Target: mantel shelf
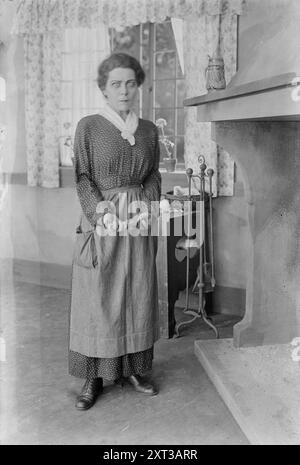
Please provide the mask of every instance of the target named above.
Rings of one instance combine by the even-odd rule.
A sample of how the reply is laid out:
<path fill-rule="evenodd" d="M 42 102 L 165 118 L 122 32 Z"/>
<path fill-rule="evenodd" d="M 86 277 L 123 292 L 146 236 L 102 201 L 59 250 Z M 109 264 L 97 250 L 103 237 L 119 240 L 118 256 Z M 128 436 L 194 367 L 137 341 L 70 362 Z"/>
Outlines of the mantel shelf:
<path fill-rule="evenodd" d="M 240 97 L 265 92 L 269 92 L 279 88 L 282 88 L 294 86 L 295 78 L 297 77 L 296 73 L 288 73 L 250 82 L 237 86 L 232 85 L 223 90 L 212 90 L 206 94 L 184 100 L 184 106 L 197 106 L 206 104 Z M 298 77 L 300 85 L 300 76 L 299 79 Z"/>
<path fill-rule="evenodd" d="M 190 99 L 185 100 L 185 106 L 197 106 L 198 122 L 205 122 L 236 121 L 300 121 L 300 82 L 295 79 L 296 73 L 288 73 L 283 75 L 273 77 L 269 79 L 265 79 L 234 87 L 234 86 L 223 91 L 213 91 L 208 94 Z"/>

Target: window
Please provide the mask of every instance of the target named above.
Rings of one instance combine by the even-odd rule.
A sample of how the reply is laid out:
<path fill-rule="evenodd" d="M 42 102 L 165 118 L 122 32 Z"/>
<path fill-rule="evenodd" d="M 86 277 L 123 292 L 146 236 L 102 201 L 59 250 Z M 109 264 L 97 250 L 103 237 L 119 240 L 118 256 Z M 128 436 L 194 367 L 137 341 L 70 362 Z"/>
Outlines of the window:
<path fill-rule="evenodd" d="M 146 73 L 146 80 L 140 91 L 135 110 L 141 117 L 155 121 L 159 118 L 164 118 L 167 122 L 166 133 L 175 144 L 175 155 L 179 163 L 184 163 L 184 112 L 183 103 L 185 88 L 185 82 L 179 61 L 171 19 L 159 23 L 147 23 L 117 31 L 111 28 L 109 29 L 111 50 L 128 53 L 136 57 L 141 63 Z M 165 147 L 161 146 L 161 157 L 165 156 Z"/>
<path fill-rule="evenodd" d="M 99 64 L 110 52 L 109 36 L 107 26 L 100 25 L 96 28 L 84 28 L 66 29 L 64 35 L 64 39 L 62 55 L 62 73 L 60 119 L 61 120 L 60 137 L 60 151 L 61 165 L 66 166 L 72 166 L 72 141 L 78 121 L 83 117 L 90 114 L 95 114 L 103 104 L 103 97 L 97 85 L 96 79 L 97 75 L 97 68 Z"/>
<path fill-rule="evenodd" d="M 128 27 L 121 31 L 101 25 L 91 29 L 87 28 L 67 29 L 64 36 L 62 76 L 60 150 L 62 166 L 70 166 L 72 153 L 71 143 L 78 121 L 85 115 L 96 113 L 103 103 L 103 97 L 97 86 L 96 79 L 98 64 L 112 51 L 124 52 L 134 56 L 141 62 L 146 74 L 145 84 L 141 87 L 136 104 L 135 111 L 143 118 L 155 121 L 159 118 L 164 118 L 167 122 L 165 133 L 175 145 L 175 155 L 178 161 L 177 167 L 184 167 L 184 114 L 183 103 L 185 87 L 185 83 L 176 48 L 176 43 L 171 20 L 168 19 L 162 23 L 147 23 L 132 27 Z M 161 145 L 161 156 L 165 157 L 165 148 Z"/>

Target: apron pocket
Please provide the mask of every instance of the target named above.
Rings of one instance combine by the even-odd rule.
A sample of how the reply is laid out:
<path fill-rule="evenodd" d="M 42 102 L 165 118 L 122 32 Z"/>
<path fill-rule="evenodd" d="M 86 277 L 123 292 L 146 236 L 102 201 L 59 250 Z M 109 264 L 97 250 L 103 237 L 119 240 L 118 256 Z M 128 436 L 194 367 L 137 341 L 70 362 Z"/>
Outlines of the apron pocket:
<path fill-rule="evenodd" d="M 87 268 L 96 268 L 98 264 L 98 260 L 95 242 L 94 233 L 92 230 L 87 232 L 77 232 L 73 257 L 74 262 L 78 265 Z"/>

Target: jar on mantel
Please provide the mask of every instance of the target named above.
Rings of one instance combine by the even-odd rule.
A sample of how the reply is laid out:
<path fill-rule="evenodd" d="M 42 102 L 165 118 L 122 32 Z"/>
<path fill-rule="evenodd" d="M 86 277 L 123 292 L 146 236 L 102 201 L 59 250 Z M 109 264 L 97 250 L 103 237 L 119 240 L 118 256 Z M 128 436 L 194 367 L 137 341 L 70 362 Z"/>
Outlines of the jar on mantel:
<path fill-rule="evenodd" d="M 208 91 L 225 89 L 226 87 L 224 60 L 221 56 L 216 56 L 210 57 L 208 54 L 209 60 L 208 65 L 205 71 L 206 79 L 206 88 Z"/>

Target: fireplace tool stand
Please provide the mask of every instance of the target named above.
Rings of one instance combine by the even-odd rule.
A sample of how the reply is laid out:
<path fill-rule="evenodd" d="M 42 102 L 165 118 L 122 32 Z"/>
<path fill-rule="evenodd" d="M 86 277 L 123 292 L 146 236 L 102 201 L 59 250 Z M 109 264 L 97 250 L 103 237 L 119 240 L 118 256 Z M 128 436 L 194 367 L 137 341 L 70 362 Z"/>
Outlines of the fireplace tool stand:
<path fill-rule="evenodd" d="M 180 337 L 179 331 L 182 327 L 188 325 L 200 317 L 213 330 L 217 338 L 219 338 L 219 333 L 217 328 L 208 316 L 205 309 L 206 303 L 205 293 L 208 292 L 207 287 L 207 282 L 210 288 L 209 292 L 213 291 L 216 283 L 214 272 L 214 254 L 213 233 L 212 210 L 212 179 L 214 172 L 212 169 L 207 169 L 204 157 L 199 155 L 200 171 L 199 175 L 193 174 L 193 169 L 189 168 L 186 171 L 188 179 L 188 207 L 187 230 L 187 236 L 179 240 L 175 248 L 187 251 L 186 274 L 186 301 L 183 313 L 192 316 L 192 319 L 178 323 L 175 327 L 175 337 Z M 198 231 L 199 236 L 199 240 L 191 235 L 191 222 L 192 218 L 191 209 L 192 200 L 191 187 L 192 178 L 198 178 L 200 181 L 199 194 L 200 192 L 199 211 L 199 219 L 200 231 Z M 196 310 L 189 308 L 189 295 L 190 251 L 193 248 L 199 248 L 199 266 L 197 272 L 197 278 L 192 289 L 193 294 L 198 292 L 198 309 Z M 207 177 L 209 181 L 209 224 L 206 226 L 205 203 L 205 178 Z M 207 245 L 206 230 L 208 233 L 209 257 L 209 263 L 207 260 Z"/>

